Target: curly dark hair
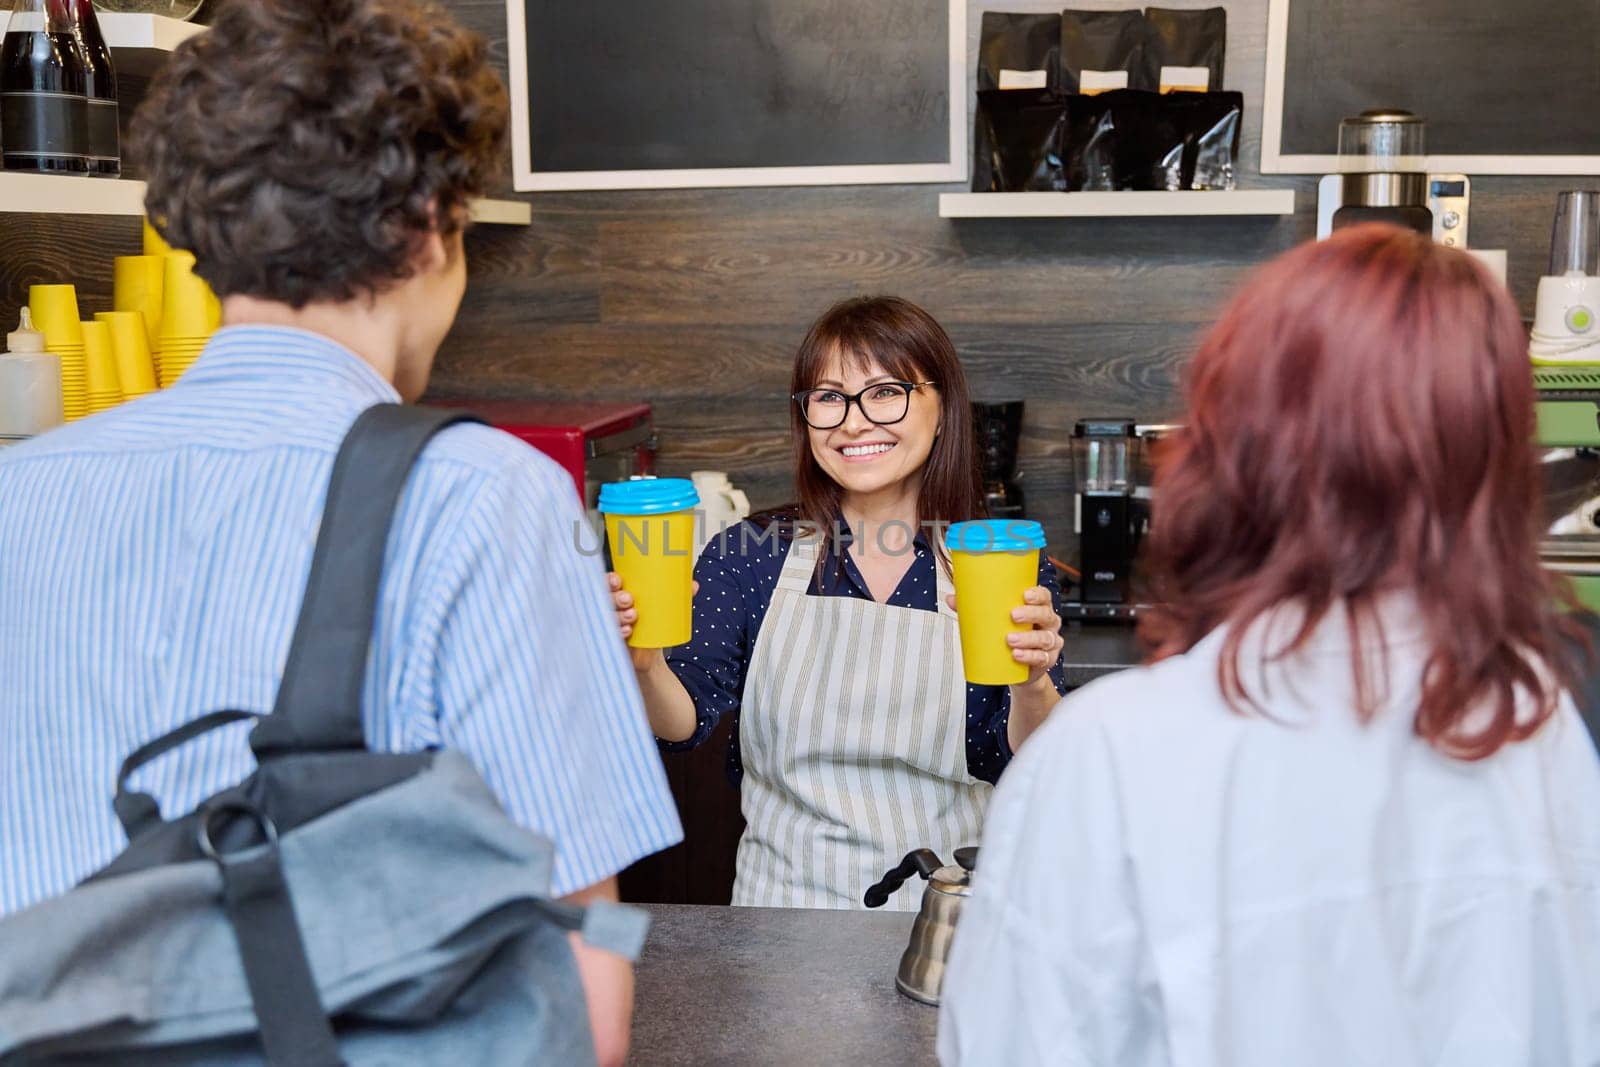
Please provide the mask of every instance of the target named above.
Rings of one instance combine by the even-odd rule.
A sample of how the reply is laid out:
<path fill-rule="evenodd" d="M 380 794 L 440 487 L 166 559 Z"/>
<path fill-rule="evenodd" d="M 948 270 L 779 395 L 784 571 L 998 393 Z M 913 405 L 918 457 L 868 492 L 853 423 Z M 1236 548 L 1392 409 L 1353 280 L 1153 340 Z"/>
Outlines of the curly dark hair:
<path fill-rule="evenodd" d="M 234 0 L 224 5 L 210 30 L 182 44 L 159 72 L 133 122 L 130 153 L 148 172 L 147 213 L 170 244 L 194 252 L 197 271 L 219 295 L 244 294 L 300 306 L 376 293 L 407 277 L 416 240 L 432 230 L 450 237 L 466 225 L 469 198 L 481 193 L 502 157 L 507 111 L 504 85 L 488 64 L 485 42 L 421 0 Z"/>

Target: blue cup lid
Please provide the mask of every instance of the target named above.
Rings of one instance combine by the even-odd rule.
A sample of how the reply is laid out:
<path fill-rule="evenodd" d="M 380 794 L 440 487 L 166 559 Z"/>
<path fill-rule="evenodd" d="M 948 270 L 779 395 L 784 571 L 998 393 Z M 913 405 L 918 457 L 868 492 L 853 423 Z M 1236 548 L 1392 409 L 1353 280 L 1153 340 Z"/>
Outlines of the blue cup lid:
<path fill-rule="evenodd" d="M 601 486 L 597 508 L 601 513 L 624 515 L 649 515 L 664 514 L 692 509 L 699 504 L 699 496 L 691 481 L 677 478 L 646 478 L 622 482 L 606 483 Z"/>
<path fill-rule="evenodd" d="M 1014 519 L 987 519 L 952 524 L 946 533 L 945 544 L 948 550 L 977 553 L 988 552 L 1017 552 L 1042 550 L 1047 546 L 1043 527 L 1037 522 Z"/>

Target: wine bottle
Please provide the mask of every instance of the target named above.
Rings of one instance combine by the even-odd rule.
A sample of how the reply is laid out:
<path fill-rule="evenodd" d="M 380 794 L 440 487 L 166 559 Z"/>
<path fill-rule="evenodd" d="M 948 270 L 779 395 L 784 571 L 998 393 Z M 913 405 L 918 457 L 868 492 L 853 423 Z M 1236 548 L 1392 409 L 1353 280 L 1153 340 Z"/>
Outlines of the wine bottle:
<path fill-rule="evenodd" d="M 62 0 L 15 0 L 0 50 L 0 158 L 7 170 L 43 173 L 87 173 L 89 148 L 86 78 L 81 48 L 72 31 L 72 24 Z"/>
<path fill-rule="evenodd" d="M 118 177 L 121 171 L 119 121 L 116 75 L 111 54 L 100 29 L 92 0 L 64 0 L 74 35 L 79 46 L 85 74 L 85 93 L 87 100 L 88 130 L 88 169 L 91 174 Z"/>

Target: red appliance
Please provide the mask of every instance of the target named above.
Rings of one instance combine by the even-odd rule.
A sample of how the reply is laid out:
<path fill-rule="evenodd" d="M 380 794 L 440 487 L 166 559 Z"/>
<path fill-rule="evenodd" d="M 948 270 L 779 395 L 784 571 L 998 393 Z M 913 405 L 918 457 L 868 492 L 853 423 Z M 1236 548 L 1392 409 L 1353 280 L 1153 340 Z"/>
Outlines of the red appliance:
<path fill-rule="evenodd" d="M 492 425 L 534 446 L 563 466 L 571 476 L 586 509 L 596 508 L 600 484 L 654 473 L 656 438 L 649 404 L 592 404 L 501 400 L 429 400 L 441 406 L 454 407 L 477 414 Z"/>

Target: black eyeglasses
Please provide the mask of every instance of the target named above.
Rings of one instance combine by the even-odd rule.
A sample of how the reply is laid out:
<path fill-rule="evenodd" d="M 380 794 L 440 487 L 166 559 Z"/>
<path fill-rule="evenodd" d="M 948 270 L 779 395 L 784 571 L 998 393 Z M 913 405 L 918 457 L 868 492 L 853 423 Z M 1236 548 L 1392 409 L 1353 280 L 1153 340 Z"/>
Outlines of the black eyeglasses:
<path fill-rule="evenodd" d="M 804 420 L 812 428 L 823 430 L 836 428 L 846 420 L 850 404 L 855 403 L 866 419 L 877 425 L 890 425 L 902 421 L 908 413 L 910 394 L 917 389 L 938 384 L 933 382 L 882 381 L 871 385 L 852 395 L 833 388 L 817 388 L 792 394 Z"/>

